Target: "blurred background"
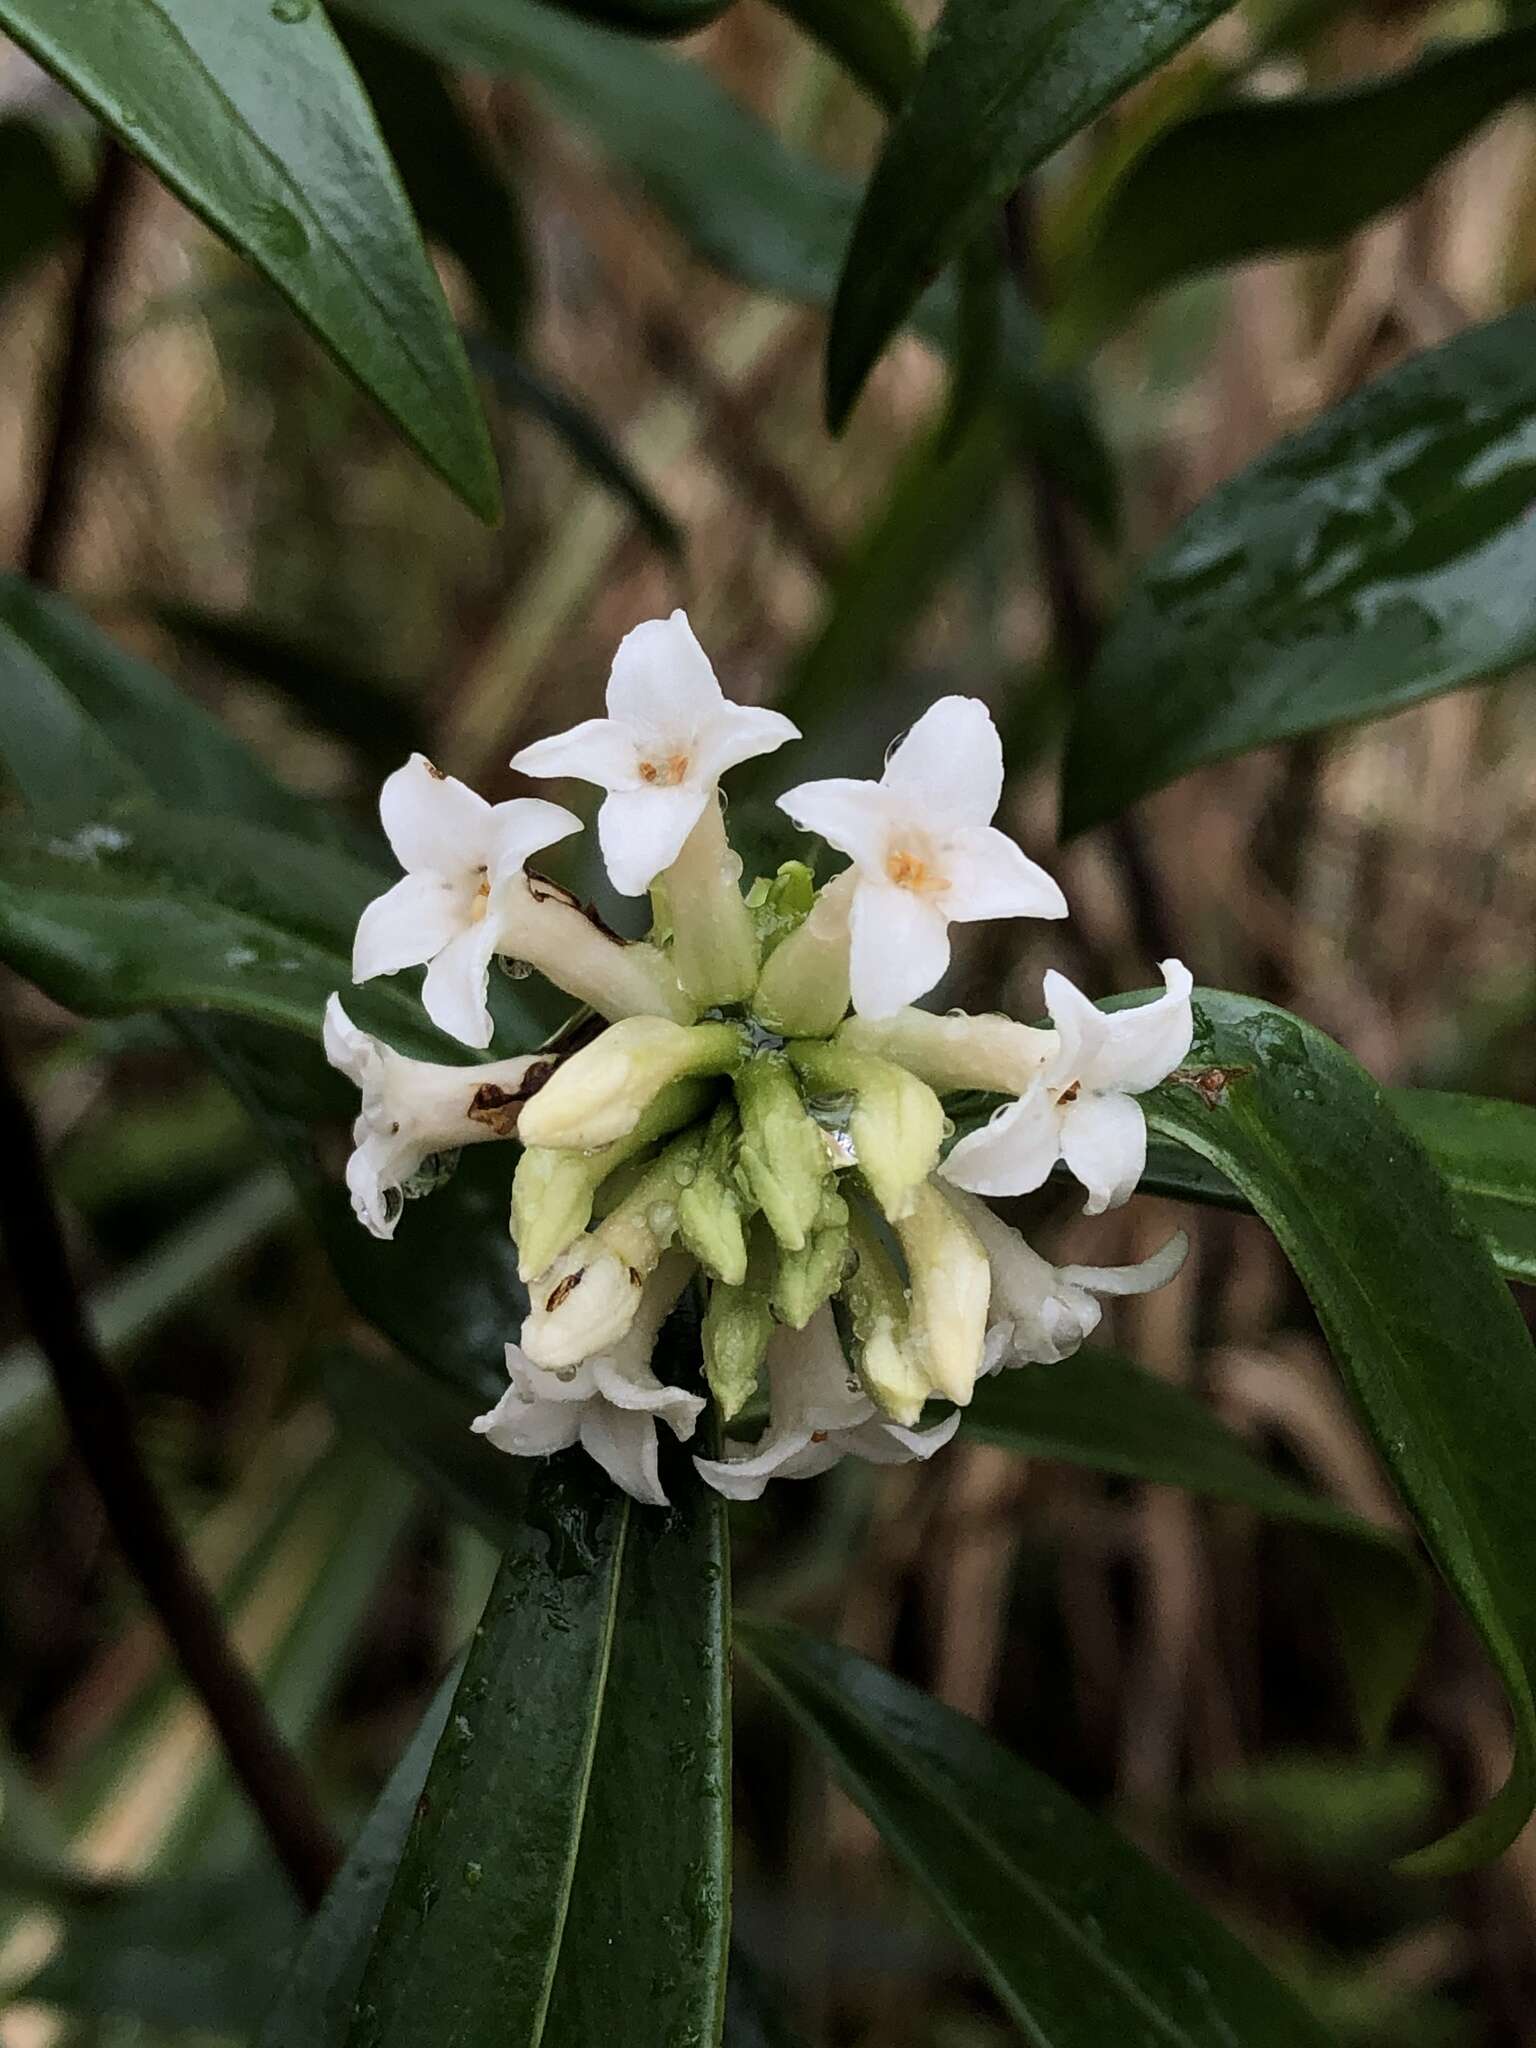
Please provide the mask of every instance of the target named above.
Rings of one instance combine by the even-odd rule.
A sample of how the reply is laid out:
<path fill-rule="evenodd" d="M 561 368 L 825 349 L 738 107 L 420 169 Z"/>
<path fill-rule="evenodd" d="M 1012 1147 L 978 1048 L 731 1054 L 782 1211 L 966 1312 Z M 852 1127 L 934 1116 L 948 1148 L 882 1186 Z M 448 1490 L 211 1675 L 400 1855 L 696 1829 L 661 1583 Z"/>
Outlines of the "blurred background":
<path fill-rule="evenodd" d="M 1536 122 L 1521 104 L 1489 123 L 1404 206 L 1326 254 L 1257 263 L 1158 296 L 1093 360 L 1091 392 L 1125 480 L 1124 537 L 1106 545 L 990 416 L 943 434 L 944 362 L 915 338 L 890 352 L 842 440 L 821 419 L 822 312 L 739 281 L 774 274 L 776 221 L 706 153 L 696 178 L 720 181 L 736 253 L 658 190 L 632 136 L 665 121 L 654 65 L 691 63 L 822 173 L 812 198 L 870 163 L 882 118 L 780 13 L 748 0 L 681 46 L 629 45 L 627 85 L 585 125 L 541 81 L 446 77 L 486 183 L 436 254 L 481 376 L 506 481 L 506 521 L 489 532 L 437 484 L 266 287 L 15 50 L 0 47 L 0 559 L 55 583 L 207 705 L 289 781 L 367 827 L 380 778 L 414 746 L 498 799 L 516 746 L 597 710 L 613 645 L 634 622 L 684 604 L 729 692 L 791 709 L 807 744 L 733 797 L 733 827 L 771 860 L 775 788 L 821 772 L 876 773 L 889 740 L 944 690 L 985 696 L 1008 738 L 1007 825 L 1066 887 L 1071 924 L 969 928 L 946 998 L 1034 1016 L 1043 967 L 1058 964 L 1095 994 L 1147 985 L 1172 949 L 1208 984 L 1266 994 L 1338 1036 L 1382 1079 L 1536 1099 L 1536 745 L 1522 679 L 1446 697 L 1359 732 L 1206 769 L 1139 807 L 1131 827 L 1055 843 L 1061 710 L 1128 569 L 1220 481 L 1367 379 L 1527 295 L 1536 276 Z M 1106 1813 L 1306 1989 L 1355 2048 L 1481 2048 L 1536 2041 L 1536 1838 L 1478 1876 L 1426 1885 L 1390 1876 L 1389 1858 L 1497 1787 L 1507 1754 L 1500 1690 L 1448 1602 L 1386 1749 L 1358 1748 L 1323 1586 L 1329 1558 L 1295 1529 L 964 1440 L 929 1467 L 841 1470 L 739 1513 L 738 1600 L 813 1624 L 933 1690 Z M 389 1464 L 322 1362 L 340 1344 L 370 1346 L 234 1100 L 157 1024 L 82 1025 L 10 975 L 2 991 L 84 1277 L 134 1401 L 147 1454 L 271 1699 L 343 1820 L 365 1812 L 479 1611 L 491 1550 Z M 237 2039 L 261 2016 L 292 1912 L 114 1554 L 11 1306 L 0 1298 L 0 1999 L 3 2048 Z M 989 1993 L 815 1765 L 744 1686 L 737 1725 L 739 2044 L 773 2042 L 756 1989 L 813 2044 L 993 2048 L 1011 2037 Z M 1088 1226 L 1049 1191 L 1018 1211 L 1053 1258 L 1142 1258 L 1182 1223 L 1196 1244 L 1180 1282 L 1115 1319 L 1116 1345 L 1201 1398 L 1284 1471 L 1377 1522 L 1397 1515 L 1294 1282 L 1256 1221 L 1147 1199 Z M 1135 136 L 1234 76 L 1269 94 L 1392 70 L 1444 32 L 1498 26 L 1482 9 L 1263 4 L 1232 13 L 1036 180 L 1027 250 L 1048 307 L 1058 249 Z M 38 1904 L 24 1873 L 64 1833 L 103 1877 L 151 1880 Z M 354 50 L 399 155 L 431 122 L 360 31 Z M 588 867 L 562 877 L 623 916 Z"/>

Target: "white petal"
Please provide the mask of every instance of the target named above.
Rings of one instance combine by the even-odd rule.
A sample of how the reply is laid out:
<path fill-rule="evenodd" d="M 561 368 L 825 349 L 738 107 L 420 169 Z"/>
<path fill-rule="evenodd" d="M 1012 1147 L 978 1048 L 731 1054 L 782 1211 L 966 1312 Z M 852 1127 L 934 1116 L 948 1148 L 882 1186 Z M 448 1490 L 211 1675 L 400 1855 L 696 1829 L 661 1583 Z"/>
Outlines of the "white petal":
<path fill-rule="evenodd" d="M 521 869 L 533 854 L 582 830 L 582 820 L 566 808 L 540 799 L 522 798 L 499 803 L 491 812 L 490 868 L 493 876 Z"/>
<path fill-rule="evenodd" d="M 1107 1036 L 1107 1017 L 1065 976 L 1053 969 L 1047 971 L 1042 981 L 1047 1010 L 1061 1038 L 1058 1050 L 1046 1078 L 1060 1088 L 1082 1079 L 1084 1072 L 1092 1067 Z"/>
<path fill-rule="evenodd" d="M 994 1197 L 1029 1193 L 1043 1185 L 1060 1154 L 1061 1115 L 1047 1087 L 1038 1083 L 1023 1096 L 997 1110 L 987 1124 L 959 1140 L 941 1164 L 939 1174 L 954 1185 L 974 1193 Z"/>
<path fill-rule="evenodd" d="M 626 896 L 642 896 L 656 877 L 674 862 L 707 803 L 715 801 L 713 793 L 685 785 L 644 787 L 608 795 L 598 814 L 599 841 L 608 875 L 615 889 Z"/>
<path fill-rule="evenodd" d="M 1190 970 L 1174 959 L 1160 963 L 1167 993 L 1148 1004 L 1107 1014 L 1104 1032 L 1096 1057 L 1081 1070 L 1084 1086 L 1134 1095 L 1144 1092 L 1164 1080 L 1188 1055 L 1193 1035 Z"/>
<path fill-rule="evenodd" d="M 860 868 L 882 875 L 892 833 L 905 815 L 902 805 L 876 783 L 849 778 L 833 778 L 797 785 L 778 799 L 778 805 L 800 829 L 820 835 L 831 845 L 848 854 Z"/>
<path fill-rule="evenodd" d="M 874 1414 L 874 1405 L 849 1372 L 830 1305 L 818 1309 L 802 1331 L 781 1325 L 772 1333 L 766 1358 L 772 1430 L 776 1438 L 787 1434 L 820 1436 L 843 1432 L 866 1421 Z"/>
<path fill-rule="evenodd" d="M 771 1477 L 800 1478 L 816 1476 L 839 1462 L 843 1454 L 842 1440 L 829 1436 L 818 1444 L 807 1430 L 770 1428 L 754 1447 L 726 1444 L 727 1456 L 719 1461 L 694 1457 L 694 1466 L 709 1485 L 729 1499 L 748 1501 L 759 1499 Z"/>
<path fill-rule="evenodd" d="M 374 1078 L 380 1056 L 375 1041 L 352 1023 L 337 993 L 333 993 L 328 999 L 324 1015 L 323 1046 L 328 1062 L 360 1087 L 365 1087 Z"/>
<path fill-rule="evenodd" d="M 942 857 L 950 888 L 945 908 L 951 920 L 966 921 L 1021 916 L 1052 919 L 1067 916 L 1068 904 L 1059 886 L 1043 868 L 1029 859 L 1010 837 L 992 826 L 970 826 L 951 833 L 945 842 Z"/>
<path fill-rule="evenodd" d="M 1064 1266 L 1058 1270 L 1058 1278 L 1070 1285 L 1107 1297 L 1127 1297 L 1154 1291 L 1171 1281 L 1182 1268 L 1189 1249 L 1189 1240 L 1183 1231 L 1176 1231 L 1158 1251 L 1139 1263 L 1120 1267 Z"/>
<path fill-rule="evenodd" d="M 567 731 L 532 743 L 513 756 L 509 765 L 533 777 L 582 779 L 611 791 L 641 787 L 636 734 L 629 726 L 604 717 L 583 721 Z"/>
<path fill-rule="evenodd" d="M 945 915 L 932 901 L 908 889 L 862 879 L 856 889 L 851 914 L 850 978 L 853 1007 L 859 1015 L 876 1019 L 887 1017 L 931 990 L 942 978 L 949 966 L 950 946 Z"/>
<path fill-rule="evenodd" d="M 495 1447 L 511 1455 L 548 1455 L 568 1448 L 578 1440 L 582 1414 L 579 1405 L 564 1406 L 540 1401 L 531 1401 L 515 1386 L 510 1386 L 493 1409 L 471 1421 L 472 1432 L 486 1436 Z"/>
<path fill-rule="evenodd" d="M 434 958 L 423 982 L 422 1001 L 430 1020 L 442 1030 L 466 1045 L 483 1049 L 490 1044 L 493 1023 L 486 1005 L 487 978 L 496 935 L 494 921 L 484 918 L 452 939 Z"/>
<path fill-rule="evenodd" d="M 647 1413 L 621 1411 L 604 1402 L 595 1402 L 583 1411 L 580 1429 L 581 1445 L 623 1491 L 646 1506 L 668 1506 L 668 1501 L 659 1479 L 659 1458 L 655 1419 Z"/>
<path fill-rule="evenodd" d="M 613 1406 L 627 1411 L 649 1414 L 666 1423 L 680 1441 L 692 1436 L 699 1414 L 705 1405 L 704 1398 L 677 1387 L 664 1385 L 648 1367 L 619 1368 L 610 1357 L 593 1360 L 593 1378 L 596 1389 Z"/>
<path fill-rule="evenodd" d="M 453 876 L 472 870 L 485 860 L 490 806 L 464 783 L 435 769 L 419 752 L 384 782 L 380 799 L 380 817 L 393 852 L 407 873 L 423 871 Z"/>
<path fill-rule="evenodd" d="M 355 1147 L 347 1162 L 345 1177 L 355 1215 L 376 1239 L 392 1240 L 403 1205 L 399 1195 L 399 1176 L 394 1170 L 389 1144 L 368 1133 L 360 1118 L 354 1131 Z"/>
<path fill-rule="evenodd" d="M 643 622 L 624 637 L 615 654 L 607 689 L 607 706 L 611 716 L 645 733 L 667 738 L 694 736 L 718 711 L 725 700 L 711 663 L 693 633 L 684 612 L 678 608 L 667 618 Z"/>
<path fill-rule="evenodd" d="M 429 961 L 464 927 L 475 894 L 469 883 L 425 871 L 406 874 L 394 887 L 367 905 L 360 917 L 354 942 L 352 965 L 354 981 L 359 983 Z"/>
<path fill-rule="evenodd" d="M 1146 1123 L 1139 1102 L 1124 1094 L 1083 1094 L 1061 1113 L 1061 1152 L 1064 1163 L 1089 1193 L 1083 1214 L 1091 1216 L 1124 1203 L 1134 1191 L 1146 1161 Z"/>
<path fill-rule="evenodd" d="M 979 699 L 947 695 L 929 708 L 890 755 L 881 785 L 911 801 L 912 809 L 936 831 L 989 824 L 1001 799 L 1004 772 L 1001 742 L 990 713 Z"/>
<path fill-rule="evenodd" d="M 929 1458 L 952 1439 L 960 1425 L 961 1413 L 957 1408 L 949 1417 L 925 1430 L 913 1430 L 883 1422 L 871 1422 L 852 1432 L 846 1440 L 846 1450 L 864 1461 L 880 1465 L 895 1465 Z"/>
<path fill-rule="evenodd" d="M 790 718 L 773 710 L 724 702 L 718 712 L 697 731 L 689 781 L 712 788 L 726 771 L 744 761 L 771 753 L 801 734 Z"/>

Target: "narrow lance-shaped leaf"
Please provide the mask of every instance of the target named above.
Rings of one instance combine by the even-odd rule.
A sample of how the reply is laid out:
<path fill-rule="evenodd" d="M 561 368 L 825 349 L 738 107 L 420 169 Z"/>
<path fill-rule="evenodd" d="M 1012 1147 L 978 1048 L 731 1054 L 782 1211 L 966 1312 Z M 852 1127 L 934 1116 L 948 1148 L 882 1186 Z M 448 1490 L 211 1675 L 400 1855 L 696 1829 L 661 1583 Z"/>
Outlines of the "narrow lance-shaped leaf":
<path fill-rule="evenodd" d="M 918 75 L 922 57 L 922 41 L 903 0 L 773 0 L 776 7 L 829 52 L 886 112 L 894 112 L 903 102 Z"/>
<path fill-rule="evenodd" d="M 1200 991 L 1190 1064 L 1146 1101 L 1152 1129 L 1191 1148 L 1235 1184 L 1270 1227 L 1307 1290 L 1346 1384 L 1434 1558 L 1480 1635 L 1504 1683 L 1514 1716 L 1517 1748 L 1508 1782 L 1487 1809 L 1411 1861 L 1423 1871 L 1455 1869 L 1497 1854 L 1516 1836 L 1536 1805 L 1536 1583 L 1529 1570 L 1530 1503 L 1536 1484 L 1536 1354 L 1522 1318 L 1471 1223 L 1432 1162 L 1374 1083 L 1340 1047 L 1303 1022 L 1252 998 Z"/>
<path fill-rule="evenodd" d="M 1111 194 L 1088 245 L 1073 255 L 1071 283 L 1051 334 L 1056 354 L 1072 353 L 1094 343 L 1128 314 L 1139 299 L 1177 279 L 1269 253 L 1327 247 L 1409 196 L 1440 163 L 1501 108 L 1536 85 L 1536 28 L 1525 26 L 1429 53 L 1396 75 L 1316 93 L 1249 99 L 1201 112 L 1165 131 L 1134 162 Z"/>
<path fill-rule="evenodd" d="M 1199 766 L 1276 741 L 1382 715 L 1467 683 L 1495 676 L 1536 655 L 1536 582 L 1529 573 L 1530 509 L 1536 490 L 1536 311 L 1528 307 L 1461 335 L 1389 372 L 1284 441 L 1208 497 L 1139 571 L 1078 701 L 1064 772 L 1063 827 L 1069 834 L 1114 817 L 1133 801 Z"/>
<path fill-rule="evenodd" d="M 365 97 L 321 6 L 310 0 L 234 5 L 217 0 L 0 0 L 0 24 L 62 80 L 195 211 L 267 276 L 337 358 L 480 517 L 498 517 L 499 489 L 489 439 L 449 312 Z"/>
<path fill-rule="evenodd" d="M 938 271 L 976 236 L 1002 201 L 1032 169 L 1131 85 L 1170 56 L 1222 12 L 1227 0 L 1155 0 L 1148 7 L 1110 0 L 948 0 L 919 78 L 893 127 L 863 199 L 835 300 L 827 356 L 827 407 L 834 429 L 843 423 L 872 367 Z"/>
<path fill-rule="evenodd" d="M 718 2041 L 724 2002 L 728 1879 L 727 1605 L 722 1504 L 695 1481 L 684 1459 L 669 1461 L 671 1510 L 635 1508 L 584 1460 L 570 1455 L 541 1466 L 533 1479 L 523 1539 L 504 1561 L 428 1779 L 359 1992 L 348 2048 L 464 2048 L 497 2039 L 528 2048 L 655 2048 L 659 2042 Z"/>
<path fill-rule="evenodd" d="M 1052 2048 L 1100 2048 L 1112 2040 L 1174 2048 L 1328 2048 L 1329 2036 L 1295 1996 L 1170 1879 L 1049 1780 L 1014 1757 L 976 1724 L 848 1651 L 783 1627 L 754 1622 L 738 1626 L 738 1647 L 802 1730 L 826 1752 L 835 1774 L 974 1955 L 1026 2040 Z"/>

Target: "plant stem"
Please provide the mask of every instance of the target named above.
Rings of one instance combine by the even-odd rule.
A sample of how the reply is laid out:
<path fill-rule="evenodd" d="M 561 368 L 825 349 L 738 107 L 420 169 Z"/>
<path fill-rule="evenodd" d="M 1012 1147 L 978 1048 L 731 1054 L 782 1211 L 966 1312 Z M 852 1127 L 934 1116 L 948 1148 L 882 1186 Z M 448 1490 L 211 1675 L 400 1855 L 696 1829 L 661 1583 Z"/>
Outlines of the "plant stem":
<path fill-rule="evenodd" d="M 220 1740 L 227 1759 L 266 1832 L 274 1852 L 307 1908 L 317 1907 L 340 1861 L 340 1848 L 318 1808 L 308 1778 L 271 1720 L 259 1689 L 229 1643 L 219 1609 L 196 1574 L 134 1443 L 132 1409 L 91 1334 L 74 1280 L 33 1117 L 0 1042 L 0 1227 L 24 1315 L 52 1376 L 76 1451 L 103 1503 L 108 1525 Z"/>

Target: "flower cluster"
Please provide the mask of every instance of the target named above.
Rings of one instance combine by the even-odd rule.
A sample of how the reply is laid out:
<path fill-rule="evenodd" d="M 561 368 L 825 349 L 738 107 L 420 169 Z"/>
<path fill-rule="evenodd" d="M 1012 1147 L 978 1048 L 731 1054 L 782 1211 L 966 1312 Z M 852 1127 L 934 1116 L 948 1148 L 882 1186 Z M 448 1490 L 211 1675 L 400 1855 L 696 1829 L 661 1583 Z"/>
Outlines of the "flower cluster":
<path fill-rule="evenodd" d="M 363 1092 L 348 1180 L 359 1220 L 378 1237 L 393 1236 L 406 1198 L 436 1184 L 464 1144 L 516 1137 L 510 1222 L 530 1300 L 518 1341 L 506 1346 L 507 1392 L 473 1427 L 505 1453 L 542 1456 L 578 1443 L 637 1500 L 663 1505 L 656 1424 L 692 1438 L 706 1397 L 658 1378 L 653 1362 L 662 1325 L 689 1288 L 699 1289 L 705 1376 L 724 1431 L 718 1456 L 694 1459 L 703 1479 L 732 1498 L 755 1499 L 770 1478 L 810 1477 L 849 1455 L 884 1464 L 927 1457 L 949 1439 L 980 1375 L 1071 1355 L 1098 1324 L 1101 1298 L 1159 1287 L 1182 1263 L 1182 1236 L 1138 1267 L 1053 1267 L 980 1199 L 1036 1190 L 1059 1165 L 1082 1184 L 1090 1216 L 1126 1201 L 1146 1162 L 1140 1096 L 1177 1067 L 1192 1042 L 1191 977 L 1178 961 L 1163 963 L 1164 995 L 1106 1015 L 1056 972 L 1044 982 L 1050 1026 L 912 1008 L 946 973 L 953 922 L 1067 915 L 1061 889 L 992 823 L 1004 787 L 1001 741 L 983 704 L 957 695 L 936 702 L 889 756 L 881 779 L 805 782 L 779 799 L 790 820 L 849 858 L 821 889 L 798 860 L 742 889 L 742 865 L 727 840 L 718 785 L 724 771 L 799 736 L 780 713 L 730 704 L 681 611 L 633 630 L 617 650 L 604 717 L 523 749 L 513 767 L 600 785 L 599 846 L 616 889 L 652 898 L 651 937 L 624 944 L 526 862 L 580 827 L 576 816 L 542 799 L 490 804 L 418 755 L 386 781 L 380 810 L 404 878 L 365 910 L 356 935 L 355 980 L 425 966 L 421 1000 L 432 1022 L 470 1048 L 491 1046 L 488 976 L 496 958 L 537 970 L 607 1023 L 578 1048 L 461 1067 L 410 1060 L 359 1031 L 332 997 L 325 1049 Z M 957 1137 L 944 1098 L 995 1098 L 992 1115 Z M 954 1405 L 941 1421 L 922 1423 L 932 1397 Z"/>

